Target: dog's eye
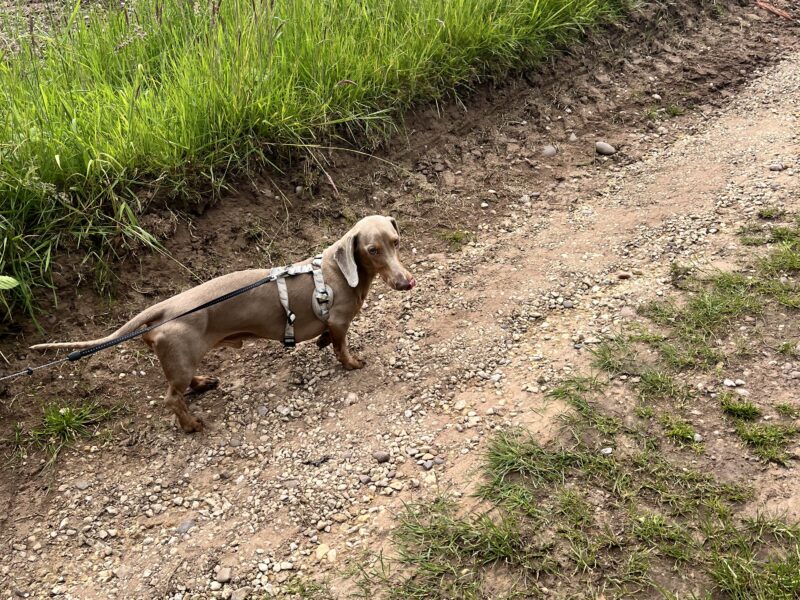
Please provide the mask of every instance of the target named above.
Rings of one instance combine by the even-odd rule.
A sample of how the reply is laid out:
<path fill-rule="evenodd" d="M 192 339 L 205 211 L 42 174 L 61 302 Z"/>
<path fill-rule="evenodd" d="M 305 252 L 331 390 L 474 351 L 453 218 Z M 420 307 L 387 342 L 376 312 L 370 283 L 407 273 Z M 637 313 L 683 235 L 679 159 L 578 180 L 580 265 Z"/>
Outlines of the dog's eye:
<path fill-rule="evenodd" d="M 394 245 L 396 248 L 399 247 L 399 239 L 394 241 Z"/>
<path fill-rule="evenodd" d="M 375 247 L 369 247 L 368 249 L 368 253 L 372 255 L 377 255 L 378 253 L 378 249 Z"/>

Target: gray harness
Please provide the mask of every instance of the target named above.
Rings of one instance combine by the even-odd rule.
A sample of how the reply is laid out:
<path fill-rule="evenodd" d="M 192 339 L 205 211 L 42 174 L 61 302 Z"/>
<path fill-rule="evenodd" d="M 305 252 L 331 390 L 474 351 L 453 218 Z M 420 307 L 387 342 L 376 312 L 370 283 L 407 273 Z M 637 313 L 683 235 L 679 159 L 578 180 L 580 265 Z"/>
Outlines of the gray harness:
<path fill-rule="evenodd" d="M 296 316 L 290 309 L 286 278 L 302 274 L 312 273 L 314 281 L 314 293 L 312 299 L 312 308 L 317 318 L 326 323 L 328 319 L 333 300 L 333 290 L 325 284 L 322 271 L 322 254 L 314 257 L 311 263 L 303 265 L 293 265 L 286 267 L 273 268 L 270 272 L 270 276 L 275 276 L 280 301 L 286 313 L 287 318 L 283 342 L 285 347 L 295 347 L 294 325 Z"/>

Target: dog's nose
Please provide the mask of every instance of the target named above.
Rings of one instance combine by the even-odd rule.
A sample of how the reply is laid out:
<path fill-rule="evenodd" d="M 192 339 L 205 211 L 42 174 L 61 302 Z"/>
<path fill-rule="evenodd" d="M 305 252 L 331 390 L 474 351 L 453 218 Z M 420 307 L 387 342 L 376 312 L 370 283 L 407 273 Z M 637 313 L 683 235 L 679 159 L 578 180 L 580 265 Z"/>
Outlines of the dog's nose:
<path fill-rule="evenodd" d="M 411 290 L 416 284 L 416 280 L 413 276 L 408 279 L 403 279 L 398 281 L 396 285 L 396 289 L 403 291 Z"/>

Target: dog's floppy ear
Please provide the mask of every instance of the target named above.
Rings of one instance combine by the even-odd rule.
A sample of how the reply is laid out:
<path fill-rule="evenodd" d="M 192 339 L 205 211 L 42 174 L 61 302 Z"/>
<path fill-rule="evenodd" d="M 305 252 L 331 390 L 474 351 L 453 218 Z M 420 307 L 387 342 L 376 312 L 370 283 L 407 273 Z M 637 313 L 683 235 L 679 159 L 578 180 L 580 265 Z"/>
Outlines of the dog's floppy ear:
<path fill-rule="evenodd" d="M 394 217 L 389 217 L 389 219 L 396 232 L 399 236 L 399 228 L 397 222 Z"/>
<path fill-rule="evenodd" d="M 339 267 L 347 282 L 350 287 L 356 287 L 359 282 L 358 270 L 355 258 L 356 254 L 358 239 L 358 233 L 347 236 L 339 242 L 334 255 L 334 259 Z"/>

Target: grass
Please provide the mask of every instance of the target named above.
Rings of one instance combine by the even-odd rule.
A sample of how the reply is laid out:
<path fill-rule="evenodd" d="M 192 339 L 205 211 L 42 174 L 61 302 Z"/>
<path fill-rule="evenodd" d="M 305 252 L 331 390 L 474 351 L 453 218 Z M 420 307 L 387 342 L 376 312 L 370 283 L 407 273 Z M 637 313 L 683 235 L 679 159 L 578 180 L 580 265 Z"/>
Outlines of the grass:
<path fill-rule="evenodd" d="M 438 235 L 443 241 L 447 243 L 452 252 L 459 250 L 464 246 L 468 244 L 475 239 L 474 233 L 470 231 L 456 229 L 456 230 L 441 230 Z"/>
<path fill-rule="evenodd" d="M 664 415 L 659 419 L 664 429 L 665 435 L 680 447 L 695 444 L 695 439 L 696 432 L 694 428 L 690 423 L 683 419 L 674 415 Z"/>
<path fill-rule="evenodd" d="M 0 27 L 15 44 L 0 56 L 0 197 L 4 198 L 0 212 L 0 275 L 13 277 L 20 285 L 0 293 L 7 305 L 32 308 L 34 287 L 46 284 L 55 254 L 68 245 L 103 258 L 111 247 L 121 249 L 125 243 L 156 243 L 139 225 L 136 217 L 153 196 L 182 204 L 219 192 L 238 174 L 280 163 L 300 151 L 315 157 L 317 148 L 357 140 L 367 147 L 391 133 L 395 117 L 416 102 L 436 100 L 458 88 L 532 64 L 555 51 L 569 46 L 589 27 L 615 18 L 627 8 L 627 0 L 327 0 L 172 2 L 141 0 L 122 9 L 76 4 L 64 15 L 53 15 L 43 30 L 21 12 L 0 15 Z"/>
<path fill-rule="evenodd" d="M 48 405 L 44 407 L 41 422 L 26 434 L 19 425 L 15 428 L 12 442 L 15 448 L 22 450 L 27 446 L 32 445 L 45 450 L 49 456 L 46 465 L 53 464 L 62 450 L 80 439 L 92 437 L 96 434 L 99 426 L 117 412 L 117 407 L 105 407 L 93 401 L 81 405 L 72 407 L 60 407 L 56 405 Z"/>
<path fill-rule="evenodd" d="M 799 432 L 795 426 L 781 424 L 754 424 L 739 422 L 736 427 L 737 434 L 754 452 L 758 456 L 768 461 L 788 466 L 790 458 L 786 451 L 787 443 Z"/>
<path fill-rule="evenodd" d="M 738 398 L 729 392 L 722 392 L 719 397 L 721 406 L 724 413 L 736 419 L 747 420 L 754 420 L 761 416 L 761 410 L 750 401 Z"/>

